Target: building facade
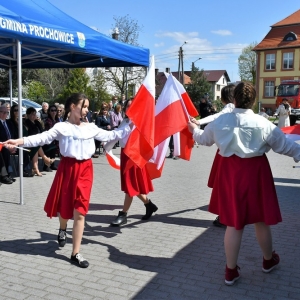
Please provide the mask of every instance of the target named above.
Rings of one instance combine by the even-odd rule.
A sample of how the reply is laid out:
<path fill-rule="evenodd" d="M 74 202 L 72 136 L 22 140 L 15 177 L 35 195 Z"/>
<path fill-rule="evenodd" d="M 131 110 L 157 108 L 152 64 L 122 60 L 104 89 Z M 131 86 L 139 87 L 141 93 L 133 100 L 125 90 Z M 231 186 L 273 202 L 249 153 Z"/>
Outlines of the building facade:
<path fill-rule="evenodd" d="M 256 87 L 259 100 L 265 108 L 273 110 L 276 108 L 276 87 L 284 80 L 295 80 L 300 79 L 300 9 L 286 18 L 271 26 L 271 29 L 262 41 L 252 50 L 256 52 L 257 58 L 257 80 Z"/>
<path fill-rule="evenodd" d="M 230 79 L 228 75 L 226 70 L 203 70 L 203 73 L 206 78 L 206 80 L 210 83 L 211 87 L 211 92 L 213 96 L 214 97 L 210 100 L 219 100 L 221 97 L 221 89 L 225 86 L 227 86 L 230 81 Z M 170 73 L 170 69 L 168 68 L 167 67 L 165 72 L 159 72 L 157 68 L 156 71 L 156 96 L 159 96 L 162 90 L 167 79 L 165 75 L 165 73 Z M 184 74 L 184 85 L 188 85 L 191 81 L 190 77 L 191 75 L 191 71 L 185 71 Z M 178 79 L 178 72 L 172 72 L 173 76 Z"/>

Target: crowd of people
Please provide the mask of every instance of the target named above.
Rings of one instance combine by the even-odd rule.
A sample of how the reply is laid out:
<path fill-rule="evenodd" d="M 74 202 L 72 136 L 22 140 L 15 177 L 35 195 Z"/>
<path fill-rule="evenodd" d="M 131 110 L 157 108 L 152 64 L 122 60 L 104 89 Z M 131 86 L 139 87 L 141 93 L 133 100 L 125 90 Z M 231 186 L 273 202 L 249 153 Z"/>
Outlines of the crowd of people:
<path fill-rule="evenodd" d="M 18 137 L 17 106 L 12 106 L 8 120 L 8 110 L 6 106 L 0 106 L 0 141 L 4 142 L 0 157 L 1 175 L 1 181 L 5 177 L 9 185 L 14 180 L 9 173 L 9 157 L 16 152 L 15 146 L 22 146 L 31 150 L 27 160 L 31 162 L 34 175 L 41 176 L 36 160 L 39 154 L 43 159 L 45 164 L 44 172 L 57 170 L 44 207 L 48 217 L 59 217 L 59 232 L 57 238 L 60 247 L 65 247 L 67 240 L 67 225 L 69 219 L 74 219 L 72 235 L 73 245 L 70 260 L 81 268 L 89 267 L 89 263 L 80 253 L 80 247 L 83 234 L 85 218 L 88 210 L 93 180 L 93 168 L 91 157 L 95 157 L 95 150 L 105 143 L 121 147 L 121 189 L 125 194 L 123 208 L 111 223 L 112 227 L 127 224 L 127 214 L 135 195 L 144 203 L 146 211 L 141 220 L 148 220 L 159 208 L 147 197 L 154 189 L 147 170 L 128 163 L 129 159 L 123 150 L 134 126 L 125 113 L 134 99 L 126 99 L 124 94 L 119 102 L 116 96 L 108 103 L 102 102 L 99 112 L 92 114 L 89 110 L 89 99 L 83 94 L 78 93 L 70 96 L 67 100 L 65 106 L 43 103 L 39 121 L 34 108 L 27 109 L 23 127 L 23 138 Z M 286 138 L 282 131 L 262 114 L 254 114 L 252 108 L 255 102 L 256 94 L 254 87 L 249 83 L 240 82 L 237 86 L 230 85 L 222 89 L 221 98 L 224 108 L 219 113 L 204 97 L 200 105 L 200 120 L 191 117 L 187 125 L 197 144 L 208 146 L 216 144 L 218 148 L 208 181 L 208 186 L 212 188 L 211 198 L 208 210 L 218 216 L 213 224 L 226 227 L 224 245 L 226 258 L 225 277 L 225 285 L 232 285 L 240 278 L 238 262 L 238 256 L 244 227 L 249 224 L 254 224 L 258 243 L 263 253 L 262 272 L 269 273 L 280 263 L 279 255 L 274 251 L 270 226 L 282 221 L 278 200 L 270 167 L 265 153 L 272 149 L 278 153 L 293 157 L 295 161 L 300 161 L 300 145 Z M 60 162 L 57 169 L 55 159 L 60 154 Z M 64 192 L 64 186 L 68 186 L 68 193 Z M 23 172 L 30 172 L 26 168 Z"/>
<path fill-rule="evenodd" d="M 57 103 L 49 107 L 48 103 L 44 102 L 40 111 L 35 110 L 32 106 L 27 109 L 22 121 L 22 130 L 23 136 L 31 136 L 48 130 L 58 122 L 62 122 L 62 116 L 64 113 L 64 105 Z M 59 157 L 59 152 L 58 143 L 56 142 L 50 145 L 39 146 L 31 148 L 23 152 L 23 177 L 43 176 L 39 169 L 39 157 L 41 157 L 43 161 L 43 172 L 51 172 L 58 169 L 55 163 L 56 157 Z M 19 106 L 15 104 L 10 107 L 10 103 L 6 103 L 0 106 L 0 142 L 4 142 L 8 139 L 17 139 L 19 136 Z M 15 180 L 12 175 L 13 171 L 11 156 L 17 155 L 19 153 L 14 149 L 10 149 L 2 148 L 0 155 L 0 166 L 1 170 L 0 177 L 0 183 L 7 184 L 12 184 Z"/>

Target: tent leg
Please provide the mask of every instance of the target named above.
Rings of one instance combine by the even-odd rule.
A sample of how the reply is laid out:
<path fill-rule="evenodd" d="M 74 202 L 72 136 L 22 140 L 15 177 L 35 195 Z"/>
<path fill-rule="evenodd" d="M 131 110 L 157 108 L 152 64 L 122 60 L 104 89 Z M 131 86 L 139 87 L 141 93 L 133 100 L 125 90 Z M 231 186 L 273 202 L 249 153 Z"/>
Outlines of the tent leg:
<path fill-rule="evenodd" d="M 18 39 L 17 42 L 17 59 L 18 89 L 18 103 L 19 109 L 18 113 L 19 125 L 19 137 L 22 138 L 23 136 L 23 132 L 22 127 L 23 129 L 22 110 L 22 67 L 21 62 L 22 64 L 21 57 L 21 43 Z M 22 205 L 24 204 L 23 195 L 23 152 L 21 149 L 19 152 L 19 167 L 20 187 L 20 203 L 18 204 Z"/>
<path fill-rule="evenodd" d="M 12 101 L 12 95 L 13 97 L 12 92 L 12 69 L 10 65 L 9 70 L 9 80 L 10 96 L 10 106 L 11 108 L 13 104 Z"/>

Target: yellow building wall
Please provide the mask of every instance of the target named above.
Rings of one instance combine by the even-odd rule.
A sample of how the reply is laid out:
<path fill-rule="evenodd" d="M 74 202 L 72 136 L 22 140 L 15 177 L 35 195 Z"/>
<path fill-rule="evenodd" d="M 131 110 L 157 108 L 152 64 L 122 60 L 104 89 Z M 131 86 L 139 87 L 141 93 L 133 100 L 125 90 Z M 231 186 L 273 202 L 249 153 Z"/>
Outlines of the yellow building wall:
<path fill-rule="evenodd" d="M 262 105 L 268 107 L 275 108 L 276 97 L 269 98 L 264 97 L 264 79 L 272 78 L 275 82 L 275 86 L 278 86 L 282 80 L 287 79 L 300 79 L 300 49 L 290 49 L 294 51 L 294 69 L 290 71 L 281 71 L 282 61 L 282 49 L 276 51 L 276 67 L 275 71 L 265 71 L 265 51 L 259 52 L 258 57 L 259 70 L 258 79 L 258 101 L 261 101 Z"/>

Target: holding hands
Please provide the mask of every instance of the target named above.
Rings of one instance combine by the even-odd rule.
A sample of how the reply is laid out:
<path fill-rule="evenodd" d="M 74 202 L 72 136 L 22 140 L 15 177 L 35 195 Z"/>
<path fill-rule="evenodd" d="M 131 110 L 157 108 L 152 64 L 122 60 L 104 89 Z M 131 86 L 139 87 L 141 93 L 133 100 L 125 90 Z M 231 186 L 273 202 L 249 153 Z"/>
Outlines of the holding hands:
<path fill-rule="evenodd" d="M 191 133 L 193 133 L 194 129 L 199 127 L 195 124 L 197 123 L 193 123 L 192 121 L 189 121 L 188 124 L 188 128 Z"/>
<path fill-rule="evenodd" d="M 15 152 L 18 145 L 22 145 L 24 143 L 22 138 L 18 139 L 11 139 L 6 141 L 2 143 L 4 147 L 5 147 L 10 150 L 10 152 L 14 153 Z"/>
<path fill-rule="evenodd" d="M 200 125 L 200 122 L 199 121 L 192 117 L 190 117 L 190 122 L 191 122 L 197 125 Z"/>

